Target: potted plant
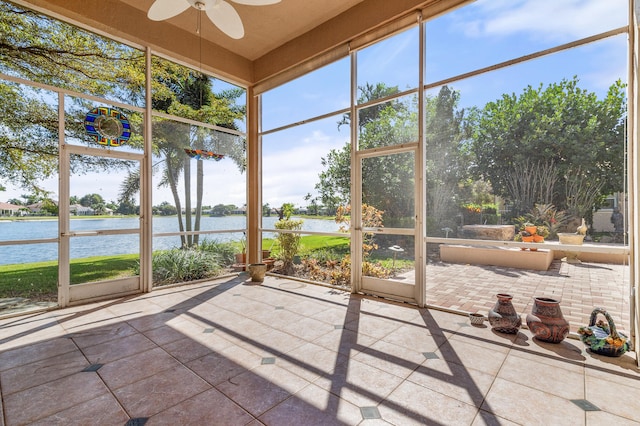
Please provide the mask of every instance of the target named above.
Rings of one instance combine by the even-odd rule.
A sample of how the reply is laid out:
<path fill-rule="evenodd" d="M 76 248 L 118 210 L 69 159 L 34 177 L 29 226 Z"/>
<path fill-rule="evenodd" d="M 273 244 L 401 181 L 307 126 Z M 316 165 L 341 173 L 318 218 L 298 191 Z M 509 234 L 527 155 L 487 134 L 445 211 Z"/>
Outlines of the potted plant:
<path fill-rule="evenodd" d="M 246 264 L 246 232 L 243 232 L 243 235 L 240 240 L 241 252 L 235 254 L 236 263 L 239 264 Z"/>

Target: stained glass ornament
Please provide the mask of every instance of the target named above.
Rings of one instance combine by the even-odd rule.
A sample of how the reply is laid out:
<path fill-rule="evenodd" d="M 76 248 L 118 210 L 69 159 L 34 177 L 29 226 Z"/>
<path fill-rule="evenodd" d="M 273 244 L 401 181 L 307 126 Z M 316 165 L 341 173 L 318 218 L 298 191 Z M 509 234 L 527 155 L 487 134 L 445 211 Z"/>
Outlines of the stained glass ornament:
<path fill-rule="evenodd" d="M 113 147 L 118 147 L 127 142 L 131 134 L 131 129 L 130 124 L 126 116 L 116 109 L 107 107 L 96 107 L 87 113 L 84 123 L 85 130 L 98 144 Z"/>
<path fill-rule="evenodd" d="M 224 154 L 219 154 L 209 151 L 198 149 L 184 149 L 185 152 L 190 158 L 198 160 L 207 159 L 212 159 L 216 161 L 219 161 L 224 158 Z"/>

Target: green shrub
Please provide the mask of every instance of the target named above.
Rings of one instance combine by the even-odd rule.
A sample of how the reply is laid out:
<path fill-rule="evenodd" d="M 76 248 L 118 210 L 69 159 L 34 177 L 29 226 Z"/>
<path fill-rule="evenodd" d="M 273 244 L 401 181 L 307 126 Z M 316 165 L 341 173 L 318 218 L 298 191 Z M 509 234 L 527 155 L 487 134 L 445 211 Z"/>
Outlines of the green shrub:
<path fill-rule="evenodd" d="M 205 238 L 199 243 L 198 250 L 212 254 L 216 257 L 217 261 L 220 265 L 232 265 L 235 261 L 235 253 L 237 252 L 236 245 L 230 242 L 220 242 L 216 240 L 209 240 Z"/>
<path fill-rule="evenodd" d="M 175 248 L 170 250 L 154 253 L 152 262 L 153 282 L 158 285 L 191 281 L 214 276 L 219 272 L 221 268 L 218 256 L 207 251 L 196 249 L 188 249 L 184 250 Z"/>

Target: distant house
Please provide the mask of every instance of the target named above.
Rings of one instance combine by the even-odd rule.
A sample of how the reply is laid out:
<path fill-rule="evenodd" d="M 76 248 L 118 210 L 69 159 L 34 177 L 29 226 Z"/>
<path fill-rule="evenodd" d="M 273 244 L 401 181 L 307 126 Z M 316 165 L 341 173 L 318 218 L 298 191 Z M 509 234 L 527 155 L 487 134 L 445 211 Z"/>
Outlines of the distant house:
<path fill-rule="evenodd" d="M 1 202 L 0 203 L 0 216 L 16 216 L 20 215 L 20 210 L 23 206 L 14 205 L 9 203 Z"/>
<path fill-rule="evenodd" d="M 73 204 L 72 206 L 71 204 L 69 210 L 71 214 L 78 216 L 93 215 L 95 214 L 95 210 L 90 207 L 86 207 L 79 204 Z"/>

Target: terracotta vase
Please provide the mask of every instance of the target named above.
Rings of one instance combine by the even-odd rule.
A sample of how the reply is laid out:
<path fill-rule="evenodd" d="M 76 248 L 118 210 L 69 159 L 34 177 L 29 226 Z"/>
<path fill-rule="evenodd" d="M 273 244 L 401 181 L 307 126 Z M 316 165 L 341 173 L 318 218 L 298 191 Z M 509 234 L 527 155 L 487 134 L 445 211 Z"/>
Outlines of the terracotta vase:
<path fill-rule="evenodd" d="M 534 242 L 534 237 L 532 236 L 522 236 L 522 241 L 525 242 Z"/>
<path fill-rule="evenodd" d="M 538 234 L 537 233 L 537 226 L 526 226 L 524 229 L 532 235 Z"/>
<path fill-rule="evenodd" d="M 569 324 L 564 318 L 559 305 L 559 301 L 551 298 L 541 297 L 535 297 L 531 314 L 527 315 L 526 320 L 527 326 L 537 339 L 547 342 L 554 343 L 559 343 L 566 338 L 569 332 Z"/>
<path fill-rule="evenodd" d="M 493 330 L 504 333 L 514 334 L 518 332 L 521 326 L 522 320 L 520 316 L 516 311 L 511 301 L 513 297 L 511 294 L 500 293 L 496 295 L 498 300 L 493 308 L 488 313 L 488 320 Z"/>

